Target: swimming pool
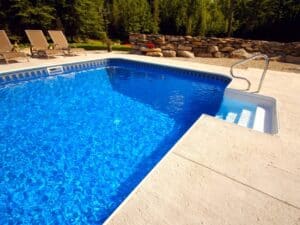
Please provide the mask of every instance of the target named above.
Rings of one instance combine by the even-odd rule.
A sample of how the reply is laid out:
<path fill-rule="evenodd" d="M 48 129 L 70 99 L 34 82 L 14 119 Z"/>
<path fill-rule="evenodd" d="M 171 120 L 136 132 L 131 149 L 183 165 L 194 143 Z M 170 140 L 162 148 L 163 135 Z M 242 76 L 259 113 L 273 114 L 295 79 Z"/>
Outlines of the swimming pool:
<path fill-rule="evenodd" d="M 122 60 L 98 61 L 99 65 L 87 67 L 74 65 L 66 66 L 63 72 L 51 70 L 60 73 L 50 77 L 43 69 L 35 71 L 25 71 L 20 74 L 13 74 L 3 78 L 0 90 L 0 147 L 1 151 L 0 172 L 0 224 L 99 224 L 103 222 L 183 134 L 202 113 L 213 115 L 217 112 L 223 97 L 224 90 L 230 80 L 228 77 L 202 73 L 136 63 Z"/>
<path fill-rule="evenodd" d="M 212 74 L 120 59 L 109 59 L 70 64 L 48 68 L 39 68 L 23 71 L 8 73 L 0 79 L 0 224 L 18 223 L 29 224 L 100 224 L 108 217 L 196 120 L 204 113 L 227 120 L 227 115 L 234 112 L 239 117 L 246 104 L 251 112 L 256 111 L 257 107 L 254 102 L 246 103 L 249 99 L 241 98 L 241 93 L 229 92 L 226 88 L 231 78 L 218 74 Z M 255 125 L 254 116 L 246 126 L 250 127 Z M 233 105 L 231 101 L 239 102 Z"/>

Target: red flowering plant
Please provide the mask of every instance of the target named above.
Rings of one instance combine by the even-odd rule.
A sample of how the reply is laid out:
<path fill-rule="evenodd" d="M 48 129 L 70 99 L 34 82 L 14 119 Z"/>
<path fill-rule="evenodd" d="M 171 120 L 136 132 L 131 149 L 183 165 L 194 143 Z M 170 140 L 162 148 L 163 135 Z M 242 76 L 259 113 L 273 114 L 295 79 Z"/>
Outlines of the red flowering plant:
<path fill-rule="evenodd" d="M 155 45 L 153 43 L 149 42 L 147 44 L 146 42 L 146 47 L 150 49 L 156 48 L 155 47 Z"/>

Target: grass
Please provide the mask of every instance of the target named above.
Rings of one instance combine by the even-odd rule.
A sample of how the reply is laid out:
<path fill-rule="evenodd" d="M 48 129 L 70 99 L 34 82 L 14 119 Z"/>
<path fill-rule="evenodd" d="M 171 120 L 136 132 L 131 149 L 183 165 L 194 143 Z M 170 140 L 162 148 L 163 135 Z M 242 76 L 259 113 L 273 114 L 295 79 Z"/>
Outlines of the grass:
<path fill-rule="evenodd" d="M 75 43 L 69 44 L 73 47 L 79 48 L 83 48 L 86 50 L 107 50 L 107 44 L 100 41 L 94 40 L 89 40 L 86 42 L 79 43 Z M 112 50 L 121 51 L 129 51 L 131 50 L 131 46 L 129 45 L 124 45 L 113 43 L 112 46 Z"/>
<path fill-rule="evenodd" d="M 85 42 L 71 43 L 70 42 L 70 46 L 76 48 L 83 48 L 86 50 L 107 50 L 107 46 L 106 43 L 96 40 L 89 40 Z M 119 51 L 130 51 L 132 48 L 130 44 L 126 44 L 112 43 L 112 50 Z M 17 45 L 21 48 L 19 49 L 21 49 L 30 47 L 30 45 L 26 43 L 26 44 L 21 43 Z"/>

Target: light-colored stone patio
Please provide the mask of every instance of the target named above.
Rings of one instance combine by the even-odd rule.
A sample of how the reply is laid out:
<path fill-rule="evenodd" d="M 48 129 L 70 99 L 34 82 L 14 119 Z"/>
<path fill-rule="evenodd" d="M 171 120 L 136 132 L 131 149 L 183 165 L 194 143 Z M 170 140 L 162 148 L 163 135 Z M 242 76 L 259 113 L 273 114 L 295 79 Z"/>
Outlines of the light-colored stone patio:
<path fill-rule="evenodd" d="M 300 96 L 300 74 L 283 72 L 268 71 L 267 75 L 260 94 L 274 97 L 277 101 L 277 108 L 279 124 L 279 133 L 273 136 L 248 129 L 205 115 L 200 118 L 113 214 L 106 222 L 106 224 L 138 225 L 147 224 L 203 224 L 214 225 L 257 224 L 300 225 Z M 161 58 L 153 58 L 133 55 L 98 53 L 93 52 L 86 56 L 64 57 L 49 60 L 31 59 L 29 63 L 17 63 L 6 65 L 0 64 L 0 74 L 5 71 L 71 62 L 109 57 L 121 57 L 219 73 L 229 74 L 229 68 L 192 62 Z M 261 70 L 248 68 L 250 69 L 238 71 L 248 76 L 253 82 L 253 91 L 258 83 Z M 234 80 L 230 85 L 231 88 L 242 89 L 246 85 L 241 81 Z"/>

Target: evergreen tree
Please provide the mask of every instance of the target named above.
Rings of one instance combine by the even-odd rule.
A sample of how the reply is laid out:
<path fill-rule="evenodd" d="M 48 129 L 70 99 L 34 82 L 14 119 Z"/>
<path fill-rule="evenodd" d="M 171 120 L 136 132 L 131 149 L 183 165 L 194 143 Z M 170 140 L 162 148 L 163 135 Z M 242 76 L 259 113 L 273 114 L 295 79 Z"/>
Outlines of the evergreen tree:
<path fill-rule="evenodd" d="M 153 22 L 151 14 L 150 6 L 147 0 L 115 0 L 112 4 L 112 25 L 119 29 L 114 29 L 120 37 L 126 37 L 130 33 L 135 33 L 139 32 L 144 33 L 149 33 L 153 32 Z"/>
<path fill-rule="evenodd" d="M 180 35 L 223 35 L 262 39 L 293 40 L 300 40 L 300 0 L 262 0 L 258 1 L 254 0 L 0 0 L 0 28 L 8 31 L 13 35 L 24 36 L 24 29 L 63 29 L 70 39 L 81 38 L 100 38 L 105 30 L 111 36 L 122 39 L 127 38 L 129 33 L 133 32 L 150 33 L 158 33 Z"/>
<path fill-rule="evenodd" d="M 23 34 L 24 30 L 29 28 L 36 29 L 49 29 L 53 27 L 53 22 L 55 19 L 55 8 L 51 6 L 40 0 L 35 1 L 23 0 L 9 0 L 8 3 L 10 6 L 7 12 L 7 17 L 9 18 L 9 22 L 8 26 L 11 31 L 16 34 L 21 35 Z"/>
<path fill-rule="evenodd" d="M 151 7 L 152 16 L 153 20 L 152 27 L 152 32 L 156 34 L 159 32 L 159 25 L 160 21 L 159 14 L 160 14 L 159 9 L 159 0 L 152 0 L 150 1 Z"/>
<path fill-rule="evenodd" d="M 74 37 L 91 38 L 100 38 L 100 33 L 104 31 L 105 28 L 102 11 L 103 13 L 104 1 L 102 0 L 67 0 L 60 3 L 59 7 L 60 6 L 62 10 L 60 17 L 66 33 L 72 40 Z"/>

